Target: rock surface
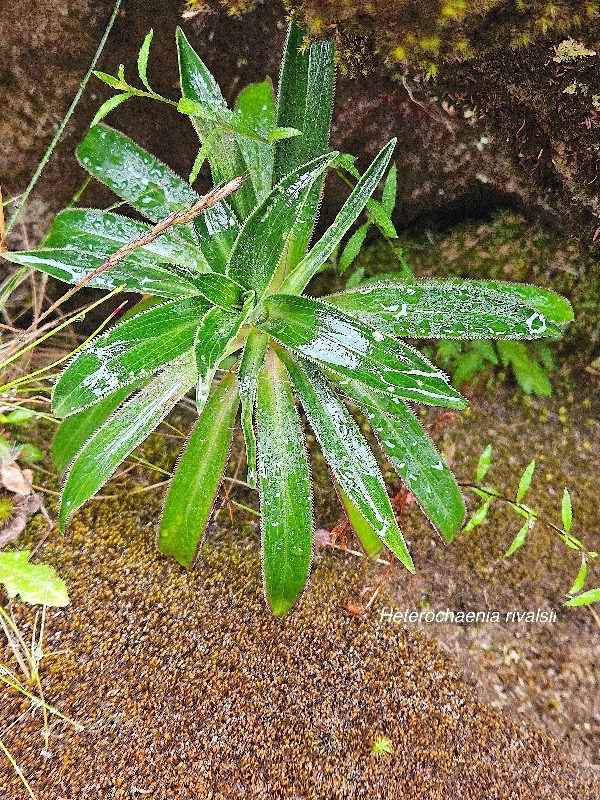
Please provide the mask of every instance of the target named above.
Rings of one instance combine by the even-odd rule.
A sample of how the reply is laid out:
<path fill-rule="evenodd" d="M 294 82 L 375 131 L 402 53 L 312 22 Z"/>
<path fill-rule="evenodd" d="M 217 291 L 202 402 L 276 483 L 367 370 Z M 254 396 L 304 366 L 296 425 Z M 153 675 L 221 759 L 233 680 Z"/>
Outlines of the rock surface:
<path fill-rule="evenodd" d="M 595 185 L 597 153 L 594 140 L 598 114 L 589 106 L 596 91 L 592 73 L 598 58 L 581 59 L 573 64 L 560 65 L 552 61 L 554 40 L 544 39 L 538 45 L 444 66 L 436 83 L 426 85 L 401 68 L 385 66 L 380 58 L 371 59 L 369 75 L 355 80 L 340 77 L 332 133 L 332 145 L 359 156 L 362 168 L 391 136 L 398 136 L 399 196 L 397 220 L 401 228 L 420 220 L 446 220 L 481 214 L 497 205 L 518 204 L 532 217 L 543 217 L 556 227 L 577 236 L 588 247 L 599 224 Z M 0 133 L 3 149 L 2 178 L 5 196 L 15 195 L 24 188 L 86 70 L 112 5 L 106 0 L 90 3 L 86 0 L 67 10 L 61 2 L 45 1 L 9 7 L 0 21 L 0 39 L 5 56 L 0 77 L 6 99 Z M 246 83 L 270 75 L 276 81 L 285 32 L 284 12 L 279 3 L 265 3 L 243 18 L 231 18 L 222 4 L 216 4 L 182 25 L 218 79 L 229 102 Z M 126 0 L 99 66 L 112 73 L 123 62 L 130 77 L 135 74 L 135 52 L 149 27 L 156 29 L 148 72 L 157 89 L 168 96 L 178 96 L 174 28 L 182 21 L 178 2 Z M 197 145 L 187 119 L 152 102 L 133 100 L 111 113 L 110 121 L 186 176 L 194 159 Z M 51 214 L 66 204 L 84 177 L 72 154 L 95 110 L 111 92 L 94 78 L 36 192 Z M 340 205 L 336 192 L 331 190 L 322 211 L 326 221 Z M 85 203 L 112 202 L 107 193 L 91 190 L 85 196 Z M 587 45 L 596 47 L 597 31 L 594 26 L 585 29 Z M 574 82 L 583 86 L 570 96 L 562 91 Z"/>

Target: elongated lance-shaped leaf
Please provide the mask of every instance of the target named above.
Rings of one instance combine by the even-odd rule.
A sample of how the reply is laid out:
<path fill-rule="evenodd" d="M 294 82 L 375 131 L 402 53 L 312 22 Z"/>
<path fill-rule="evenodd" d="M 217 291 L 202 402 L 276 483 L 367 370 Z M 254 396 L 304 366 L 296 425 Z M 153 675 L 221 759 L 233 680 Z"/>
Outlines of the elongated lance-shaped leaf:
<path fill-rule="evenodd" d="M 161 162 L 123 134 L 107 126 L 97 125 L 90 129 L 77 150 L 79 161 L 86 170 L 153 222 L 159 222 L 174 211 L 183 211 L 192 207 L 199 199 L 199 195 L 181 178 Z M 221 201 L 196 218 L 192 224 L 173 227 L 172 235 L 184 238 L 193 243 L 199 243 L 204 257 L 214 271 L 222 271 L 232 244 L 238 231 L 238 222 L 226 201 Z"/>
<path fill-rule="evenodd" d="M 277 353 L 286 366 L 296 393 L 302 404 L 309 422 L 321 447 L 323 454 L 340 486 L 372 528 L 387 546 L 410 571 L 414 573 L 414 566 L 395 518 L 379 466 L 356 424 L 342 402 L 319 371 L 307 361 L 295 358 L 282 348 L 276 348 Z"/>
<path fill-rule="evenodd" d="M 110 256 L 126 244 L 140 239 L 151 230 L 149 226 L 118 214 L 97 209 L 78 209 L 66 209 L 57 215 L 43 243 L 43 247 L 56 249 L 69 247 L 99 255 Z M 133 257 L 132 262 L 141 267 L 146 264 L 151 267 L 171 264 L 180 268 L 179 272 L 189 271 L 191 280 L 196 273 L 208 272 L 210 268 L 199 247 L 167 231 L 148 244 L 136 248 L 132 253 Z"/>
<path fill-rule="evenodd" d="M 368 521 L 361 513 L 356 505 L 353 503 L 334 478 L 336 490 L 351 525 L 366 553 L 370 558 L 374 558 L 378 556 L 384 546 L 382 541 Z"/>
<path fill-rule="evenodd" d="M 227 270 L 229 276 L 248 289 L 256 290 L 258 299 L 266 291 L 290 240 L 298 235 L 299 229 L 306 225 L 305 206 L 311 188 L 331 162 L 336 158 L 337 153 L 330 153 L 315 159 L 284 178 L 246 220 L 233 247 Z"/>
<path fill-rule="evenodd" d="M 191 349 L 194 345 L 199 327 L 212 310 L 205 298 L 199 297 L 166 303 L 142 312 L 93 339 L 78 353 L 58 380 L 53 392 L 53 412 L 59 416 L 66 416 L 98 402 L 119 388 L 132 384 L 156 371 Z"/>
<path fill-rule="evenodd" d="M 167 367 L 146 386 L 117 411 L 87 442 L 75 457 L 67 476 L 62 493 L 59 520 L 60 528 L 63 532 L 70 516 L 101 488 L 121 463 L 159 424 L 174 406 L 193 386 L 196 375 L 193 353 L 190 352 Z"/>
<path fill-rule="evenodd" d="M 312 498 L 308 460 L 301 429 L 286 371 L 274 352 L 270 350 L 259 375 L 257 397 L 258 469 L 261 505 L 263 574 L 266 597 L 272 611 L 277 617 L 286 614 L 297 600 L 305 586 L 312 558 Z"/>
<path fill-rule="evenodd" d="M 247 483 L 250 488 L 256 488 L 256 440 L 253 421 L 253 417 L 258 383 L 258 374 L 264 362 L 267 349 L 268 337 L 253 329 L 247 337 L 238 371 L 241 402 L 241 424 L 245 442 L 247 466 Z"/>
<path fill-rule="evenodd" d="M 214 307 L 204 315 L 198 325 L 194 347 L 195 351 L 198 376 L 196 395 L 196 402 L 199 413 L 201 411 L 208 396 L 217 367 L 227 353 L 230 342 L 237 334 L 249 309 L 245 308 L 240 312 L 225 311 L 218 307 Z"/>
<path fill-rule="evenodd" d="M 278 96 L 277 123 L 278 127 L 291 127 L 302 131 L 302 136 L 281 140 L 276 143 L 272 182 L 277 183 L 288 173 L 327 151 L 333 102 L 335 75 L 334 48 L 332 42 L 317 42 L 305 49 L 303 32 L 292 22 L 289 29 L 281 73 Z M 289 271 L 303 258 L 309 243 L 317 214 L 322 187 L 322 179 L 312 187 L 307 203 L 307 219 L 310 224 L 304 225 L 290 243 L 286 259 Z"/>
<path fill-rule="evenodd" d="M 192 123 L 202 143 L 210 138 L 210 147 L 208 157 L 215 183 L 227 182 L 244 173 L 246 165 L 234 133 L 218 123 L 219 112 L 228 110 L 217 82 L 189 43 L 183 31 L 177 28 L 177 41 L 182 97 L 197 102 L 206 108 L 217 121 L 197 116 L 192 116 Z M 256 197 L 252 182 L 248 181 L 231 197 L 230 201 L 240 221 L 246 218 L 256 204 Z"/>
<path fill-rule="evenodd" d="M 257 83 L 253 83 L 243 89 L 236 102 L 236 111 L 244 123 L 264 137 L 268 137 L 275 126 L 275 104 L 272 85 L 270 79 Z M 258 203 L 268 195 L 272 187 L 272 180 L 274 149 L 274 144 L 261 142 L 251 137 L 237 134 L 236 138 L 252 182 Z"/>
<path fill-rule="evenodd" d="M 161 552 L 175 557 L 178 562 L 188 568 L 192 565 L 210 518 L 223 476 L 230 450 L 233 428 L 239 403 L 239 396 L 235 374 L 228 372 L 209 399 L 183 451 L 172 480 L 165 504 L 158 540 L 158 546 Z"/>
<path fill-rule="evenodd" d="M 326 152 L 328 147 L 333 98 L 335 71 L 333 42 L 314 42 L 308 49 L 304 47 L 304 34 L 293 21 L 289 28 L 279 85 L 277 108 L 277 127 L 293 127 L 303 132 L 301 136 L 278 141 L 275 148 L 274 179 L 278 182 L 287 174 L 305 163 Z"/>
<path fill-rule="evenodd" d="M 271 295 L 263 301 L 264 314 L 257 322 L 258 327 L 292 350 L 331 369 L 345 377 L 354 378 L 387 395 L 433 405 L 464 409 L 467 405 L 463 397 L 446 382 L 446 376 L 417 351 L 385 334 L 371 328 L 329 305 L 309 298 L 284 295 Z"/>
<path fill-rule="evenodd" d="M 379 441 L 386 456 L 414 496 L 422 509 L 447 542 L 451 541 L 463 524 L 465 513 L 464 503 L 458 486 L 453 476 L 425 430 L 405 403 L 394 398 L 387 398 L 372 391 L 357 381 L 344 381 L 342 389 L 345 394 L 356 402 L 369 421 L 372 429 Z"/>
<path fill-rule="evenodd" d="M 355 316 L 366 324 L 391 335 L 415 338 L 461 339 L 494 338 L 529 339 L 560 335 L 560 330 L 539 311 L 524 302 L 518 294 L 491 288 L 481 283 L 466 281 L 419 280 L 415 281 L 383 281 L 324 297 L 323 300 Z"/>
<path fill-rule="evenodd" d="M 85 443 L 106 421 L 129 395 L 138 388 L 140 384 L 134 383 L 118 390 L 109 395 L 103 400 L 91 407 L 65 418 L 60 424 L 54 436 L 52 443 L 52 460 L 57 471 L 62 474 Z"/>
<path fill-rule="evenodd" d="M 332 224 L 323 236 L 288 276 L 282 285 L 281 293 L 299 294 L 327 260 L 366 205 L 384 173 L 392 154 L 396 142 L 393 138 L 380 152 L 356 185 Z"/>
<path fill-rule="evenodd" d="M 113 267 L 93 277 L 88 283 L 89 288 L 98 288 L 112 291 L 123 284 L 128 291 L 151 294 L 162 297 L 175 298 L 197 295 L 198 291 L 188 271 L 174 265 L 153 263 L 149 258 L 134 251 Z M 76 284 L 84 279 L 93 271 L 101 267 L 112 253 L 104 251 L 98 253 L 87 250 L 78 250 L 68 246 L 63 248 L 42 248 L 30 251 L 7 251 L 0 253 L 0 257 L 13 263 L 38 270 L 66 283 Z"/>

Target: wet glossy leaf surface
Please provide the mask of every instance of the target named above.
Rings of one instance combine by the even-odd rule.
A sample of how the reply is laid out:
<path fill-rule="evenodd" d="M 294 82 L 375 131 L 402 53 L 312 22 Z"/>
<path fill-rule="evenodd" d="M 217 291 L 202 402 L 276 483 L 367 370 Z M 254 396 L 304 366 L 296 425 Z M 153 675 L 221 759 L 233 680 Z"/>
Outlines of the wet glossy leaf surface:
<path fill-rule="evenodd" d="M 385 334 L 370 328 L 330 305 L 309 298 L 284 295 L 272 295 L 264 300 L 265 318 L 260 318 L 259 327 L 286 346 L 306 357 L 330 368 L 344 376 L 355 378 L 373 388 L 388 395 L 433 405 L 441 405 L 461 409 L 466 407 L 466 402 L 459 393 L 446 383 L 446 377 L 417 351 Z"/>
<path fill-rule="evenodd" d="M 322 298 L 327 302 L 357 317 L 365 323 L 392 335 L 416 338 L 464 339 L 501 337 L 531 339 L 551 335 L 559 335 L 560 331 L 539 311 L 524 302 L 519 295 L 508 291 L 500 291 L 477 282 L 421 280 L 417 281 L 383 281 Z"/>
<path fill-rule="evenodd" d="M 287 613 L 299 597 L 305 585 L 312 558 L 312 502 L 309 470 L 302 432 L 285 369 L 274 353 L 269 350 L 258 380 L 257 402 L 258 468 L 261 507 L 263 571 L 266 597 L 272 611 L 277 617 Z"/>
<path fill-rule="evenodd" d="M 241 402 L 241 422 L 245 443 L 247 467 L 247 482 L 250 488 L 256 488 L 256 439 L 253 421 L 253 417 L 258 383 L 258 374 L 263 364 L 267 349 L 268 337 L 253 329 L 248 336 L 244 348 L 238 372 Z"/>
<path fill-rule="evenodd" d="M 81 448 L 93 434 L 112 414 L 125 399 L 137 388 L 139 384 L 133 384 L 115 391 L 98 403 L 64 419 L 59 426 L 52 442 L 52 458 L 54 465 L 59 473 L 63 473 Z"/>
<path fill-rule="evenodd" d="M 227 270 L 229 276 L 248 289 L 255 290 L 258 297 L 265 292 L 285 251 L 289 240 L 308 224 L 312 227 L 314 220 L 306 216 L 304 207 L 311 188 L 337 154 L 333 153 L 315 159 L 284 178 L 246 220 L 233 248 Z"/>
<path fill-rule="evenodd" d="M 237 113 L 243 122 L 263 136 L 268 137 L 275 127 L 276 109 L 271 82 L 267 79 L 263 82 L 251 84 L 243 89 L 238 98 L 235 106 Z M 247 136 L 237 135 L 237 141 L 253 184 L 256 197 L 259 202 L 266 197 L 272 188 L 272 181 L 274 150 L 273 144 L 265 144 Z"/>
<path fill-rule="evenodd" d="M 149 375 L 193 348 L 199 327 L 206 316 L 212 312 L 205 298 L 197 297 L 163 304 L 141 313 L 98 336 L 85 346 L 62 374 L 53 391 L 53 410 L 59 417 L 71 414 L 99 401 L 118 389 Z"/>
<path fill-rule="evenodd" d="M 190 44 L 182 30 L 178 28 L 177 39 L 182 96 L 202 105 L 218 119 L 219 113 L 228 111 L 220 89 L 214 78 Z M 236 140 L 235 133 L 205 118 L 192 117 L 193 124 L 202 143 L 210 139 L 208 157 L 215 183 L 226 182 L 244 173 L 246 168 L 245 162 Z M 252 182 L 247 182 L 231 197 L 231 204 L 240 221 L 246 218 L 255 206 L 256 200 Z"/>
<path fill-rule="evenodd" d="M 153 222 L 159 222 L 174 211 L 183 211 L 192 207 L 199 199 L 199 195 L 181 178 L 161 162 L 120 132 L 102 124 L 90 129 L 77 151 L 80 162 L 87 171 L 110 188 L 120 197 Z M 192 243 L 199 243 L 206 259 L 216 272 L 224 265 L 227 255 L 237 233 L 237 220 L 226 202 L 222 200 L 187 226 L 177 226 L 173 234 Z"/>
<path fill-rule="evenodd" d="M 171 482 L 164 509 L 158 540 L 158 545 L 161 552 L 175 557 L 180 564 L 189 568 L 193 561 L 212 512 L 229 454 L 233 428 L 239 402 L 238 388 L 234 373 L 229 373 L 221 382 L 206 404 L 183 452 Z"/>
<path fill-rule="evenodd" d="M 198 295 L 198 290 L 186 271 L 170 265 L 166 266 L 153 263 L 154 259 L 149 259 L 134 252 L 110 269 L 102 272 L 88 282 L 88 287 L 111 290 L 124 285 L 128 291 L 151 294 L 168 298 Z M 92 271 L 102 266 L 110 253 L 97 254 L 88 250 L 80 250 L 67 247 L 59 249 L 42 248 L 30 251 L 9 251 L 1 255 L 8 261 L 38 270 L 67 283 L 76 284 L 85 278 Z"/>
<path fill-rule="evenodd" d="M 302 132 L 301 136 L 281 140 L 276 143 L 273 173 L 273 183 L 277 182 L 290 172 L 327 151 L 332 110 L 335 77 L 334 48 L 332 42 L 316 42 L 304 48 L 304 33 L 292 22 L 289 28 L 279 85 L 277 113 L 277 127 L 293 127 Z M 322 186 L 321 180 L 314 185 L 307 199 L 306 212 L 307 223 L 299 229 L 291 242 L 287 255 L 288 269 L 293 268 L 304 256 L 310 240 L 318 210 Z"/>
<path fill-rule="evenodd" d="M 384 173 L 393 151 L 396 142 L 394 138 L 383 148 L 364 174 L 360 179 L 333 222 L 322 237 L 296 267 L 282 286 L 282 293 L 289 293 L 293 294 L 301 292 L 310 280 L 327 260 L 366 205 Z"/>
<path fill-rule="evenodd" d="M 151 230 L 150 226 L 115 213 L 102 211 L 98 209 L 68 209 L 57 215 L 43 243 L 43 248 L 61 248 L 70 247 L 96 254 L 103 254 L 107 257 L 127 243 L 138 239 Z M 149 244 L 139 248 L 129 258 L 134 263 L 138 262 L 152 266 L 171 264 L 189 270 L 191 279 L 196 273 L 208 271 L 209 267 L 199 248 L 175 235 L 176 228 L 173 233 L 165 232 Z"/>
<path fill-rule="evenodd" d="M 312 364 L 295 358 L 281 349 L 280 355 L 290 375 L 291 380 L 324 455 L 340 486 L 387 547 L 395 554 L 410 571 L 414 571 L 414 566 L 395 518 L 380 470 L 374 456 L 348 411 L 326 380 Z"/>
<path fill-rule="evenodd" d="M 175 405 L 193 386 L 196 374 L 193 358 L 190 354 L 167 367 L 145 387 L 116 412 L 86 443 L 73 462 L 67 476 L 61 497 L 60 518 L 60 528 L 64 531 L 69 517 L 100 489 L 121 463 L 158 425 Z"/>
<path fill-rule="evenodd" d="M 383 397 L 369 390 L 356 381 L 348 381 L 341 387 L 343 392 L 355 400 L 367 418 L 388 459 L 431 521 L 448 543 L 452 540 L 464 522 L 465 510 L 460 491 L 451 472 L 425 430 L 404 402 Z"/>

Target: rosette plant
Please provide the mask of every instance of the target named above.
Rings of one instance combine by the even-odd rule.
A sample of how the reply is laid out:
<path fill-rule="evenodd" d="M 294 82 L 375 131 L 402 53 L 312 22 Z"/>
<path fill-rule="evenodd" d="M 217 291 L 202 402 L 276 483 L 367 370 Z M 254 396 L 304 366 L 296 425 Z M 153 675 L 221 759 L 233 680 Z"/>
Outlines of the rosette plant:
<path fill-rule="evenodd" d="M 245 442 L 248 486 L 259 490 L 265 593 L 274 615 L 286 614 L 303 591 L 311 565 L 313 528 L 311 475 L 297 403 L 315 434 L 351 523 L 369 556 L 386 546 L 411 572 L 415 569 L 390 503 L 378 461 L 352 415 L 358 411 L 367 418 L 384 454 L 444 539 L 450 541 L 462 524 L 465 509 L 455 479 L 409 406 L 412 402 L 463 410 L 468 405 L 440 370 L 401 338 L 531 338 L 560 335 L 562 324 L 573 318 L 568 302 L 546 290 L 497 282 L 417 280 L 411 277 L 383 279 L 315 299 L 304 292 L 310 280 L 322 270 L 362 212 L 389 230 L 391 182 L 389 175 L 381 202 L 371 198 L 385 176 L 396 141 L 388 142 L 361 176 L 351 158 L 328 149 L 334 81 L 334 46 L 326 41 L 304 46 L 302 32 L 290 25 L 276 102 L 269 80 L 245 88 L 233 110 L 227 107 L 218 85 L 180 30 L 177 37 L 182 95 L 177 108 L 191 117 L 217 186 L 244 177 L 238 189 L 194 218 L 151 235 L 152 227 L 110 211 L 70 208 L 59 214 L 39 250 L 3 254 L 11 261 L 34 267 L 64 281 L 111 289 L 124 285 L 128 291 L 150 295 L 125 318 L 85 345 L 58 379 L 53 390 L 53 412 L 64 419 L 52 444 L 56 466 L 66 472 L 60 506 L 60 525 L 101 488 L 118 467 L 184 396 L 194 389 L 199 417 L 180 457 L 168 491 L 158 539 L 159 549 L 189 568 L 195 558 L 225 472 L 238 409 Z M 94 123 L 77 151 L 81 165 L 144 217 L 159 225 L 201 202 L 193 187 L 121 133 Z M 331 225 L 315 243 L 311 242 L 326 173 L 336 170 L 353 188 Z M 121 68 L 118 77 L 99 76 L 120 91 L 103 111 L 140 91 L 128 86 Z M 140 76 L 146 88 L 147 45 L 138 60 Z M 354 234 L 348 247 L 356 251 L 365 233 Z"/>

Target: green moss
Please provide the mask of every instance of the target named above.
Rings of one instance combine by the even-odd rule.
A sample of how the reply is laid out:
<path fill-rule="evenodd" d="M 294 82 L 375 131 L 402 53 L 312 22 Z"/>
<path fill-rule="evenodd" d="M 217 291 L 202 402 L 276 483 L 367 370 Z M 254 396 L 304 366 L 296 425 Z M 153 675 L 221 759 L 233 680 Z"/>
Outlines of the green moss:
<path fill-rule="evenodd" d="M 494 47 L 516 48 L 528 45 L 541 34 L 566 31 L 573 27 L 576 16 L 588 22 L 598 16 L 597 4 L 574 0 L 551 3 L 540 0 L 526 3 L 502 0 L 430 0 L 420 3 L 411 3 L 407 0 L 391 3 L 386 0 L 373 0 L 367 4 L 348 0 L 283 0 L 286 9 L 305 25 L 313 38 L 336 37 L 341 65 L 347 71 L 356 72 L 363 71 L 371 53 L 375 51 L 391 63 L 417 65 L 425 72 L 431 71 L 431 56 L 441 60 L 462 60 L 475 53 L 479 56 Z M 218 0 L 233 15 L 243 14 L 257 6 L 256 0 Z M 192 9 L 208 5 L 198 0 L 188 0 L 188 6 Z"/>

